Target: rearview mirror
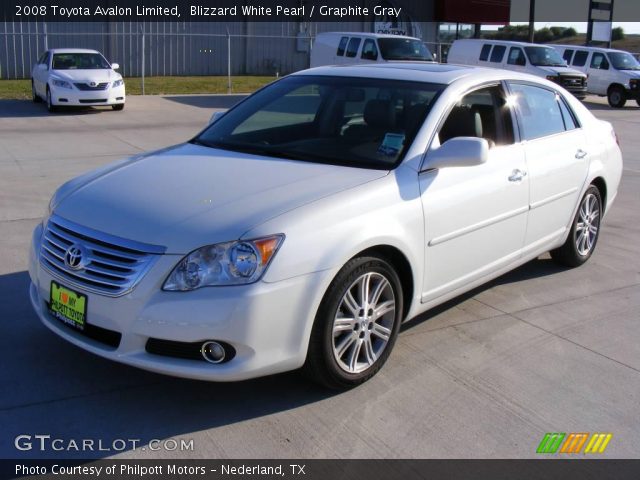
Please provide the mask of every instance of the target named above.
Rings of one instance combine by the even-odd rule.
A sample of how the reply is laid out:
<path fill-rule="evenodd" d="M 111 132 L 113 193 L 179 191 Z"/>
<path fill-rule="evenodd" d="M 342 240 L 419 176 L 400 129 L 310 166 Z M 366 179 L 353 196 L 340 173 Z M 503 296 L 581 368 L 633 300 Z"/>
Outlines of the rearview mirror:
<path fill-rule="evenodd" d="M 438 169 L 450 167 L 470 167 L 480 165 L 487 162 L 489 151 L 489 145 L 487 140 L 474 137 L 457 137 L 447 141 L 439 147 L 428 152 L 425 165 L 425 169 Z"/>
<path fill-rule="evenodd" d="M 210 116 L 209 125 L 210 125 L 214 123 L 222 117 L 226 112 L 227 111 L 215 111 L 211 117 Z"/>
<path fill-rule="evenodd" d="M 111 66 L 112 69 L 115 70 L 119 69 L 119 64 L 117 63 L 112 63 Z"/>

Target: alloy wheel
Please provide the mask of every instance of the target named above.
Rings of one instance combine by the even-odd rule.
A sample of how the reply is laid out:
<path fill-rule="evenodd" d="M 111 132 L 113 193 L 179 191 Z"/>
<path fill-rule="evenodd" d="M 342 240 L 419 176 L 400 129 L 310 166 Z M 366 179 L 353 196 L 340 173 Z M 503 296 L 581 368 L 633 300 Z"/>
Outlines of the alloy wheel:
<path fill-rule="evenodd" d="M 582 256 L 587 256 L 592 250 L 597 238 L 600 221 L 600 203 L 597 197 L 593 194 L 587 194 L 580 205 L 579 218 L 575 231 L 575 243 L 578 253 Z"/>
<path fill-rule="evenodd" d="M 390 282 L 385 276 L 379 273 L 367 272 L 356 279 L 343 296 L 338 307 L 333 323 L 333 352 L 335 360 L 341 369 L 348 373 L 354 374 L 363 372 L 373 366 L 386 348 L 391 337 L 396 316 L 396 302 L 394 292 Z"/>

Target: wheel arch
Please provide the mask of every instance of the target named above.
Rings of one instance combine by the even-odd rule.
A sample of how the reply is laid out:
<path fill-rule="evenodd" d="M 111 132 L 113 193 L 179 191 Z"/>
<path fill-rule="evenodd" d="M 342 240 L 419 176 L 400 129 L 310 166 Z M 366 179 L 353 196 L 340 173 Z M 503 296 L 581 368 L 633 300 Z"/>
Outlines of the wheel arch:
<path fill-rule="evenodd" d="M 606 210 L 607 202 L 607 187 L 605 179 L 601 175 L 593 179 L 590 183 L 590 185 L 594 185 L 599 191 L 601 196 L 602 204 L 602 208 L 603 214 Z"/>
<path fill-rule="evenodd" d="M 413 270 L 409 261 L 403 252 L 394 246 L 383 244 L 369 247 L 356 254 L 353 258 L 365 256 L 373 256 L 380 257 L 387 261 L 394 269 L 398 275 L 402 287 L 403 309 L 403 321 L 410 310 L 414 294 L 414 283 Z"/>

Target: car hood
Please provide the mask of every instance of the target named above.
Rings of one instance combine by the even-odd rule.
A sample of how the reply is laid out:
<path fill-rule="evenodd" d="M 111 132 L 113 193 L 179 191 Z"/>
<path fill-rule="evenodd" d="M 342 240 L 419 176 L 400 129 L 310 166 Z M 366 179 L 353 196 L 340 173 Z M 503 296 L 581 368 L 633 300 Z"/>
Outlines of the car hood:
<path fill-rule="evenodd" d="M 633 78 L 640 79 L 640 70 L 622 70 L 623 73 L 628 74 L 630 78 Z"/>
<path fill-rule="evenodd" d="M 89 228 L 132 240 L 167 247 L 167 253 L 185 254 L 203 245 L 238 239 L 251 228 L 288 211 L 327 196 L 385 176 L 387 171 L 362 169 L 273 158 L 225 151 L 189 144 L 185 144 L 132 158 L 75 179 L 62 186 L 51 201 L 56 215 Z"/>
<path fill-rule="evenodd" d="M 553 74 L 576 75 L 583 76 L 587 76 L 584 73 L 574 69 L 565 67 L 538 66 L 542 70 Z"/>
<path fill-rule="evenodd" d="M 122 78 L 120 74 L 111 69 L 72 69 L 70 70 L 52 70 L 53 75 L 59 79 L 74 82 L 80 82 L 84 83 L 93 82 L 100 83 L 113 81 Z"/>

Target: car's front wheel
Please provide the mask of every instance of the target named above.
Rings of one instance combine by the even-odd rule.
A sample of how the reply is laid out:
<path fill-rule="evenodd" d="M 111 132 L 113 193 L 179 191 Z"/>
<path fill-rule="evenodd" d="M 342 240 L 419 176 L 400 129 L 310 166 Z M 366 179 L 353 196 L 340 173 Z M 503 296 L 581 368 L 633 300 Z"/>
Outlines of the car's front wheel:
<path fill-rule="evenodd" d="M 46 93 L 46 100 L 47 110 L 52 113 L 57 111 L 57 107 L 53 104 L 52 98 L 51 91 L 48 87 Z"/>
<path fill-rule="evenodd" d="M 627 100 L 626 99 L 625 93 L 623 88 L 618 86 L 612 86 L 608 92 L 608 102 L 611 107 L 616 108 L 623 108 L 625 105 Z"/>
<path fill-rule="evenodd" d="M 37 93 L 35 87 L 35 85 L 33 79 L 32 79 L 31 83 L 32 97 L 32 101 L 35 103 L 39 103 L 41 102 L 41 98 L 40 97 Z"/>
<path fill-rule="evenodd" d="M 322 301 L 314 323 L 304 369 L 311 378 L 328 387 L 338 389 L 350 388 L 365 382 L 379 371 L 389 356 L 394 344 L 402 321 L 403 303 L 401 282 L 393 267 L 382 258 L 374 257 L 358 257 L 348 262 L 340 271 L 331 284 Z"/>
<path fill-rule="evenodd" d="M 565 243 L 561 247 L 550 252 L 552 257 L 556 262 L 569 267 L 576 267 L 585 263 L 590 257 L 595 249 L 599 235 L 602 215 L 602 202 L 601 195 L 597 187 L 591 185 L 585 193 L 582 199 L 578 210 L 574 219 L 570 233 Z"/>

